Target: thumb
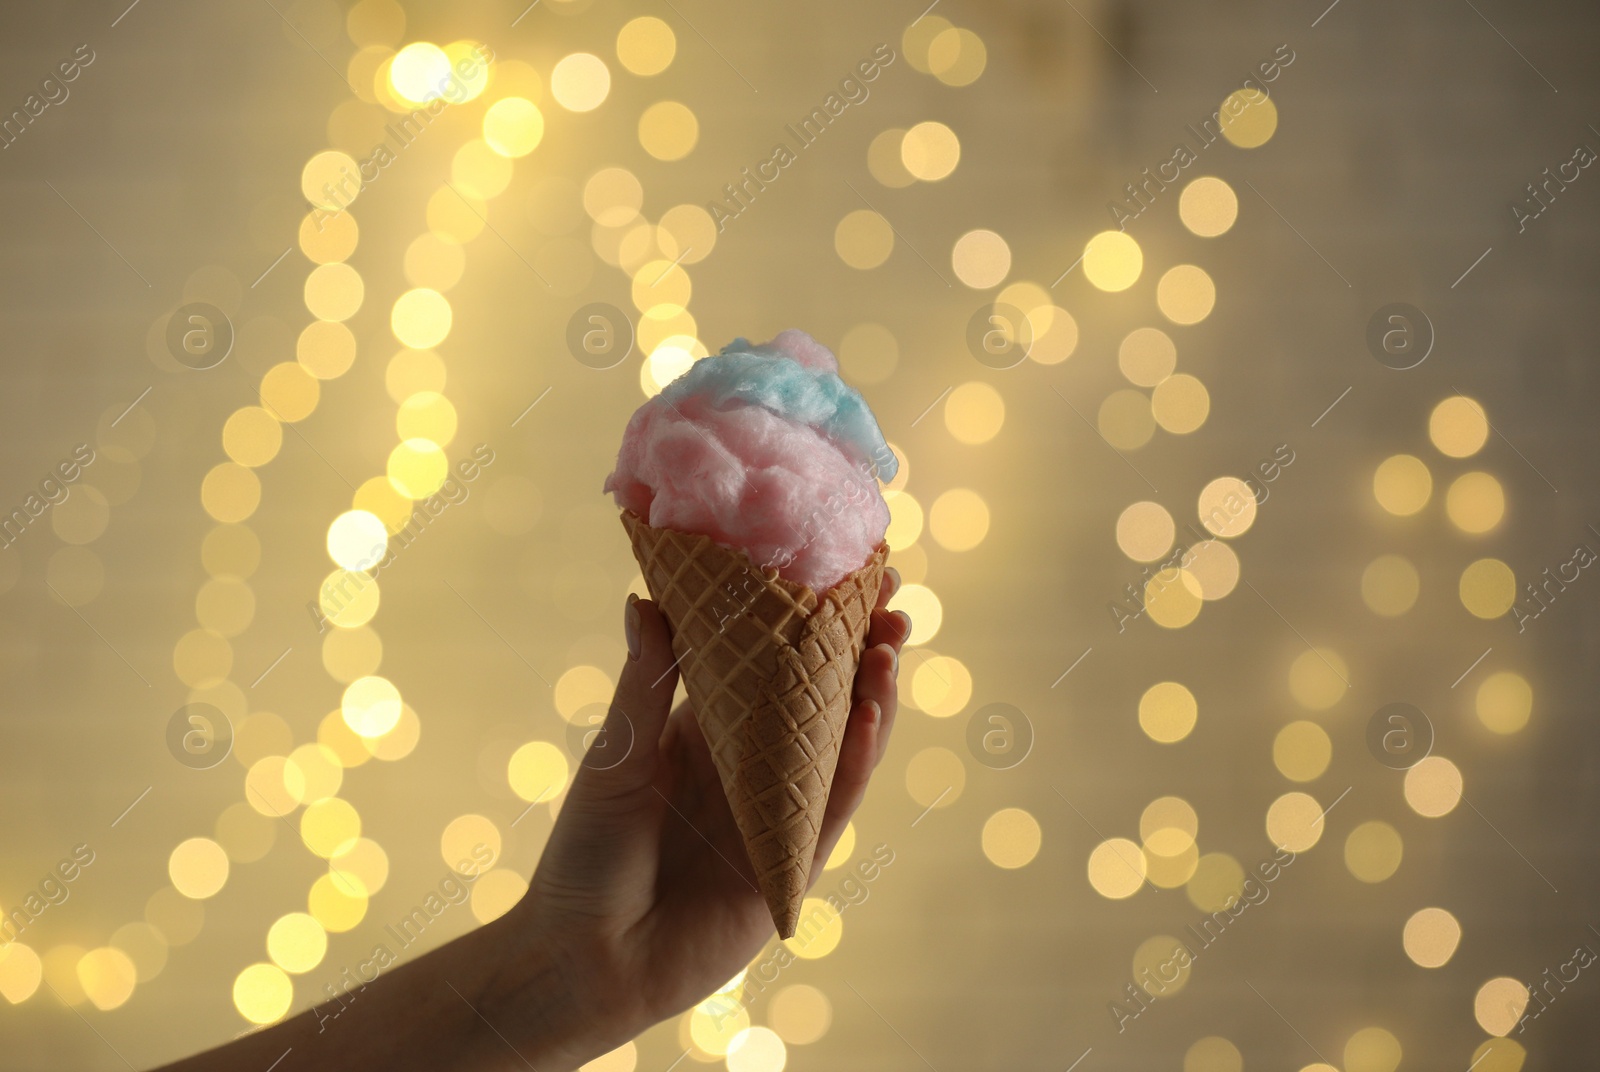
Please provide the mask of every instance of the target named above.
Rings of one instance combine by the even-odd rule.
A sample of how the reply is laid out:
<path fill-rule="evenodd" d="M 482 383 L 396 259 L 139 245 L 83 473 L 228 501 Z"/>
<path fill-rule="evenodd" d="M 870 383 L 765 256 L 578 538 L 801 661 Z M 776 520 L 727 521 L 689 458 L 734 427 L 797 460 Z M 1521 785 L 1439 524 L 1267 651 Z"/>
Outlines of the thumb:
<path fill-rule="evenodd" d="M 597 736 L 587 750 L 574 782 L 574 791 L 592 802 L 627 796 L 653 783 L 662 734 L 668 717 L 679 674 L 666 621 L 654 602 L 630 594 L 623 614 L 628 653 L 608 714 Z"/>

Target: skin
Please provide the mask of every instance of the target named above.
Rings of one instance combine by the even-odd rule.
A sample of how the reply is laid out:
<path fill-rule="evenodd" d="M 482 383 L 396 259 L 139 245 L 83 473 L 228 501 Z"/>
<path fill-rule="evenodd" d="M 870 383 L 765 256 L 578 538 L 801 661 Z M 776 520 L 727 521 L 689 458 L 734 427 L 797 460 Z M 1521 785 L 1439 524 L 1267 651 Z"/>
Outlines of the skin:
<path fill-rule="evenodd" d="M 629 652 L 600 740 L 623 743 L 625 759 L 593 747 L 577 771 L 525 897 L 505 916 L 289 1020 L 167 1067 L 165 1072 L 265 1069 L 413 1070 L 574 1069 L 705 998 L 749 963 L 775 934 L 708 749 L 687 703 L 670 710 L 678 677 L 666 624 L 652 602 L 631 598 L 624 612 Z M 826 860 L 860 802 L 888 743 L 897 708 L 896 670 L 910 618 L 883 608 L 901 582 L 892 568 L 886 572 L 862 659 L 815 859 Z"/>

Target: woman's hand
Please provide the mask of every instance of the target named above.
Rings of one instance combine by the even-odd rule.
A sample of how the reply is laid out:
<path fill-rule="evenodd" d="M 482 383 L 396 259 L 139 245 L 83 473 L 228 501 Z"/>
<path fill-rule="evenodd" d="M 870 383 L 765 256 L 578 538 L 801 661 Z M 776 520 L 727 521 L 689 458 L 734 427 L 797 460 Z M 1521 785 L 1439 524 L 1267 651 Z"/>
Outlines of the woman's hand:
<path fill-rule="evenodd" d="M 529 1047 L 547 1052 L 553 1035 L 569 1041 L 560 1048 L 571 1066 L 619 1045 L 652 1024 L 682 1011 L 711 993 L 748 964 L 775 932 L 707 745 L 687 703 L 669 711 L 678 675 L 666 624 L 653 603 L 631 597 L 625 612 L 629 655 L 599 740 L 577 772 L 524 900 L 490 927 L 500 930 L 503 966 L 487 986 L 485 1017 L 503 1031 L 527 1032 Z M 869 777 L 884 753 L 895 717 L 897 656 L 911 625 L 907 615 L 883 609 L 900 584 L 897 572 L 887 570 L 871 622 L 811 876 L 813 883 L 864 795 Z M 555 1008 L 549 1003 L 552 985 L 562 994 Z"/>

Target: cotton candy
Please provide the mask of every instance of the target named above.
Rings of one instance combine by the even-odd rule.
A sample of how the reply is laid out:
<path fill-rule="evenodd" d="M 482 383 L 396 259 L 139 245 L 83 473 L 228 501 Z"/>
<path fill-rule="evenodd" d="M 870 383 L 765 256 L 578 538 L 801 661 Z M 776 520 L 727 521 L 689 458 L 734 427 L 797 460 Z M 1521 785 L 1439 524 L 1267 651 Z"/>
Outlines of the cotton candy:
<path fill-rule="evenodd" d="M 708 536 L 721 545 L 745 551 L 756 564 L 777 568 L 781 576 L 822 593 L 859 568 L 882 540 L 890 518 L 877 481 L 892 479 L 898 465 L 864 399 L 839 378 L 834 354 L 803 332 L 791 330 L 760 346 L 738 339 L 719 354 L 702 359 L 635 412 L 624 435 L 616 466 L 604 485 L 619 506 L 637 514 L 655 527 Z"/>

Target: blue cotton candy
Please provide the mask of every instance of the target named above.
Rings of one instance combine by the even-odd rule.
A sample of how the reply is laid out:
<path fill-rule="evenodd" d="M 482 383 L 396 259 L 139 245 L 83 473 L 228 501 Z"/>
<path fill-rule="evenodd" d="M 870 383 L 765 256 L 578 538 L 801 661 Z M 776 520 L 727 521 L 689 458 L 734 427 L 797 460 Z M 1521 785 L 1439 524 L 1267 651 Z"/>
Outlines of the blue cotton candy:
<path fill-rule="evenodd" d="M 862 396 L 839 377 L 832 353 L 803 332 L 791 329 L 766 344 L 753 345 L 741 337 L 723 348 L 719 354 L 699 360 L 660 393 L 668 404 L 680 406 L 693 397 L 712 409 L 724 409 L 734 404 L 758 405 L 795 423 L 807 425 L 837 445 L 849 458 L 887 484 L 898 472 L 898 461 L 887 444 L 875 418 Z"/>

